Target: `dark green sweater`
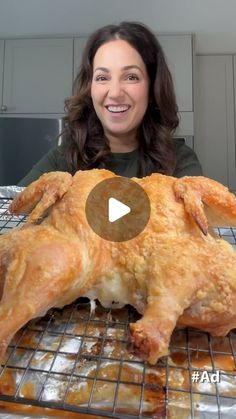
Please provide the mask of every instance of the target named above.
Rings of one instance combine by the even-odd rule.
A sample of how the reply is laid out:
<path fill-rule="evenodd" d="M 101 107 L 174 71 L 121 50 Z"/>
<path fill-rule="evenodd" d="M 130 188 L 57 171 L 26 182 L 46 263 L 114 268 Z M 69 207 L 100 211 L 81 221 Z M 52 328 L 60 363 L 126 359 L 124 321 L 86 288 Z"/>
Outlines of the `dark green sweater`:
<path fill-rule="evenodd" d="M 46 155 L 41 158 L 37 164 L 33 166 L 32 170 L 17 184 L 20 186 L 26 186 L 30 183 L 38 178 L 41 174 L 52 171 L 69 171 L 64 155 L 61 152 L 61 147 L 57 147 L 50 150 Z M 186 145 L 184 139 L 180 138 L 174 139 L 176 151 L 176 168 L 174 174 L 175 177 L 190 176 L 195 176 L 202 175 L 202 170 L 200 164 L 196 155 L 192 149 Z M 106 169 L 110 170 L 118 175 L 126 177 L 133 177 L 137 176 L 138 168 L 138 150 L 133 150 L 135 151 L 124 153 L 112 153 L 110 161 L 106 166 Z"/>

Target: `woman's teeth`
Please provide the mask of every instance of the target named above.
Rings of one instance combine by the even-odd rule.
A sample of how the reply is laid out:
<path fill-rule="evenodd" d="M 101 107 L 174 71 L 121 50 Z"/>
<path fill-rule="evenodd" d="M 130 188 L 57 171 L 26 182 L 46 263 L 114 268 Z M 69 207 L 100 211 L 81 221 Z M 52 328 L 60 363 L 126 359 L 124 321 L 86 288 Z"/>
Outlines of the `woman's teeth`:
<path fill-rule="evenodd" d="M 129 108 L 129 106 L 125 105 L 123 106 L 107 106 L 108 111 L 115 113 L 122 112 L 124 112 L 128 110 Z"/>

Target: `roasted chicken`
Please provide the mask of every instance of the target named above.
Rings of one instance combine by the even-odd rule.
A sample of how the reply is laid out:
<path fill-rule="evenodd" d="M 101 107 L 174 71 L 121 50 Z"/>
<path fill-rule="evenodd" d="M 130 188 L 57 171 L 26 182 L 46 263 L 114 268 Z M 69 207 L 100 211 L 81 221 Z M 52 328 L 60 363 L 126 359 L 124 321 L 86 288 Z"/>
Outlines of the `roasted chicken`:
<path fill-rule="evenodd" d="M 236 327 L 236 255 L 231 245 L 212 234 L 209 228 L 220 225 L 236 226 L 236 198 L 227 188 L 213 180 L 203 177 L 186 177 L 179 179 L 158 174 L 141 179 L 133 178 L 147 193 L 151 206 L 151 216 L 145 229 L 135 238 L 122 242 L 105 241 L 93 231 L 87 221 L 85 211 L 86 200 L 93 187 L 101 181 L 116 176 L 109 171 L 96 169 L 88 171 L 79 171 L 72 177 L 69 173 L 55 172 L 44 174 L 16 197 L 10 206 L 10 212 L 16 214 L 29 213 L 25 226 L 0 236 L 0 358 L 2 357 L 13 335 L 32 318 L 42 316 L 52 307 L 62 307 L 81 296 L 98 299 L 103 306 L 123 307 L 126 303 L 133 305 L 142 316 L 136 323 L 130 324 L 130 345 L 133 351 L 154 365 L 160 357 L 167 354 L 171 334 L 177 324 L 199 328 L 217 336 L 224 336 L 231 329 Z"/>

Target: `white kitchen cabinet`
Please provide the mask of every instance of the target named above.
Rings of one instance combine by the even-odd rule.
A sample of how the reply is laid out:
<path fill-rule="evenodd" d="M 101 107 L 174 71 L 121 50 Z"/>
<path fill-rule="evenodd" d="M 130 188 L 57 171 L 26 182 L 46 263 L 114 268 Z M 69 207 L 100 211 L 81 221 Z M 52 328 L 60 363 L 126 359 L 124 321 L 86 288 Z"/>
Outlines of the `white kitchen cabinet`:
<path fill-rule="evenodd" d="M 73 39 L 17 39 L 15 40 L 5 40 L 4 76 L 2 105 L 5 109 L 5 114 L 64 114 L 64 99 L 71 95 L 73 72 Z"/>
<path fill-rule="evenodd" d="M 196 57 L 196 75 L 195 126 L 195 149 L 202 165 L 203 169 L 204 175 L 214 179 L 222 183 L 227 186 L 232 190 L 236 190 L 235 144 L 234 109 L 233 55 L 212 55 L 206 56 L 200 55 Z"/>
<path fill-rule="evenodd" d="M 1 109 L 2 101 L 2 94 L 3 78 L 3 70 L 4 54 L 4 41 L 2 40 L 0 40 L 0 107 Z"/>
<path fill-rule="evenodd" d="M 165 54 L 166 60 L 172 76 L 174 84 L 177 104 L 179 109 L 180 123 L 176 133 L 179 136 L 194 136 L 194 117 L 193 110 L 194 112 L 193 95 L 193 79 L 194 49 L 193 36 L 190 34 L 173 35 L 169 34 L 161 35 L 156 34 Z"/>
<path fill-rule="evenodd" d="M 192 35 L 156 35 L 164 51 L 168 65 L 172 75 L 175 87 L 176 96 L 178 107 L 180 112 L 193 112 L 193 44 Z"/>

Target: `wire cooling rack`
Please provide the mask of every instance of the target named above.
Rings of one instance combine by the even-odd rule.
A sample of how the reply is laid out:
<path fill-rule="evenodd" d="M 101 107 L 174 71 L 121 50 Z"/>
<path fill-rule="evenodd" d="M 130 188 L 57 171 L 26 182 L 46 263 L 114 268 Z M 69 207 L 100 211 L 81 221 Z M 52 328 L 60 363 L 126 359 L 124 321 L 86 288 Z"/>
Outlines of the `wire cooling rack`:
<path fill-rule="evenodd" d="M 128 326 L 130 322 L 137 320 L 138 315 L 130 306 L 120 310 L 107 310 L 98 305 L 94 308 L 87 299 L 80 299 L 61 310 L 52 308 L 44 318 L 31 321 L 17 333 L 9 346 L 0 371 L 0 401 L 8 402 L 8 406 L 17 404 L 20 408 L 27 405 L 67 412 L 69 418 L 72 413 L 93 415 L 97 417 L 126 418 L 172 418 L 176 419 L 193 418 L 223 418 L 232 419 L 236 417 L 236 332 L 232 331 L 226 338 L 213 338 L 209 334 L 193 329 L 176 329 L 172 336 L 169 356 L 161 358 L 157 364 L 152 367 L 130 353 L 127 348 Z M 21 226 L 25 221 L 24 217 L 11 216 L 7 212 L 10 199 L 0 199 L 0 234 Z M 236 247 L 236 228 L 215 229 L 219 235 Z"/>

